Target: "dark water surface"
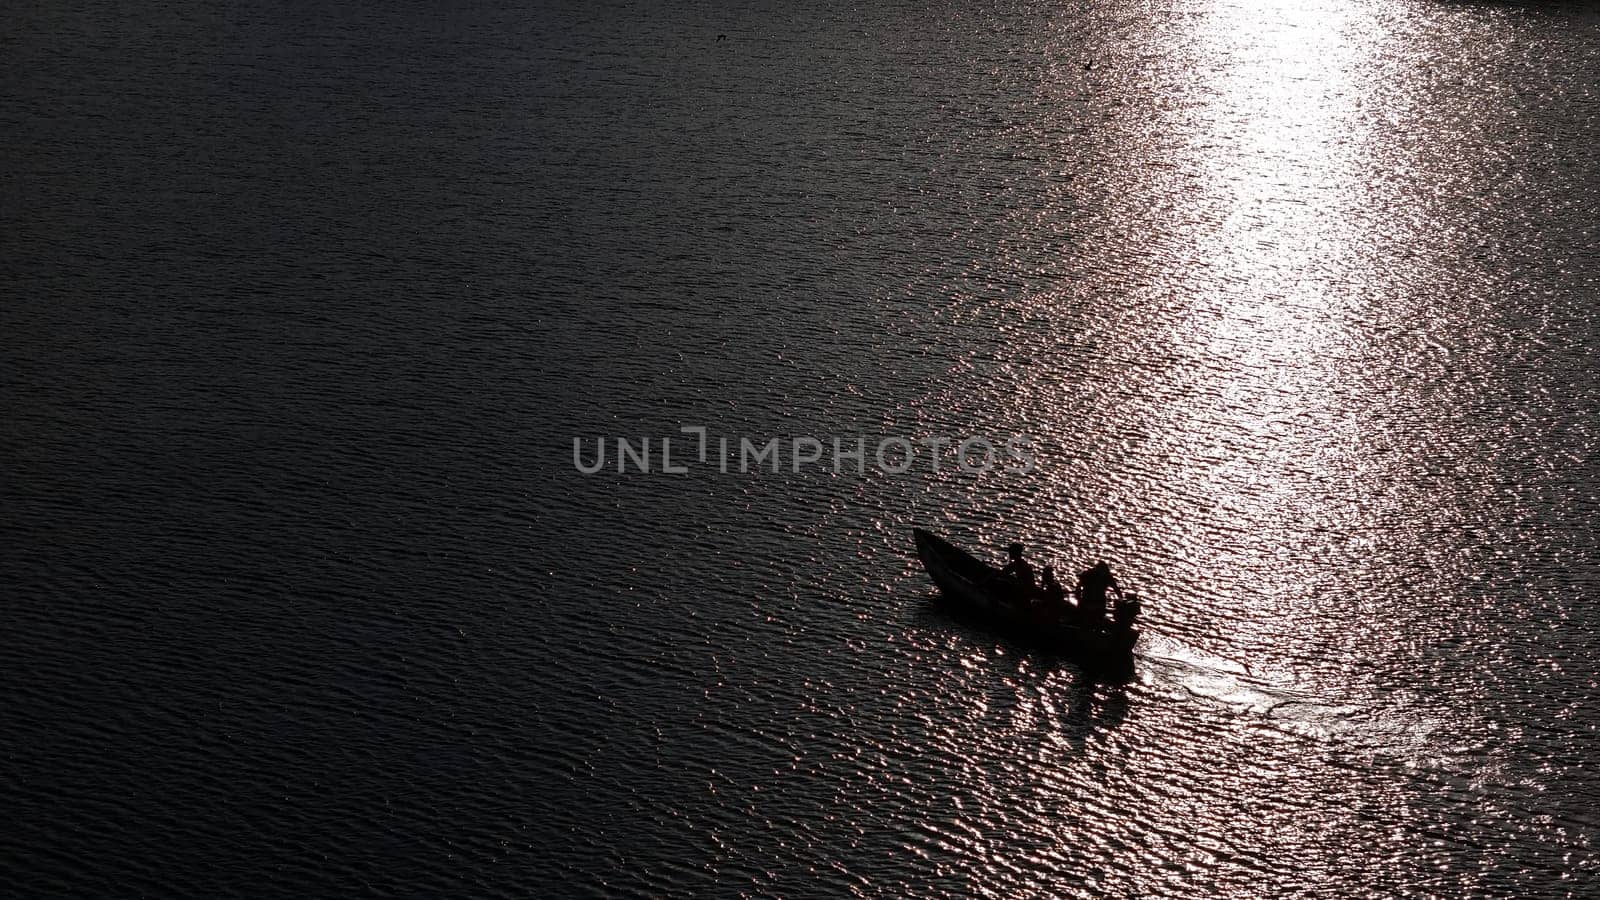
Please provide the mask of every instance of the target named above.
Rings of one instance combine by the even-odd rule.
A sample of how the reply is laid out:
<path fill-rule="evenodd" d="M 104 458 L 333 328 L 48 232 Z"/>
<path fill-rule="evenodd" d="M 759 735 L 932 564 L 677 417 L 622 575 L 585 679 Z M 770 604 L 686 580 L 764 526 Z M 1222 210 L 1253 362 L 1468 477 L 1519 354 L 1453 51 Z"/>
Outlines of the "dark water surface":
<path fill-rule="evenodd" d="M 695 5 L 672 12 L 577 4 L 11 5 L 0 29 L 0 792 L 0 894 L 539 896 L 570 891 L 818 896 L 1593 896 L 1600 892 L 1598 682 L 1600 347 L 1600 17 L 1582 5 L 1291 0 Z M 1107 557 L 1146 600 L 1136 681 L 1116 689 L 937 614 L 909 543 L 919 523 L 987 553 L 1017 534 L 1064 567 Z M 790 473 L 578 474 L 571 439 L 676 435 L 681 425 L 734 437 L 1035 436 L 1035 472 Z"/>

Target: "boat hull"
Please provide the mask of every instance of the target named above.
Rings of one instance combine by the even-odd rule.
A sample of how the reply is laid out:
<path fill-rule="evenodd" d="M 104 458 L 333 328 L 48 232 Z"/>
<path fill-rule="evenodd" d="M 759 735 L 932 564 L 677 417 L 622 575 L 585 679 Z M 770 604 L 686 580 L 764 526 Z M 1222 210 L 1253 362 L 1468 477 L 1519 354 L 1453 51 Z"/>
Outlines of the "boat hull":
<path fill-rule="evenodd" d="M 1099 678 L 1125 679 L 1133 673 L 1133 648 L 1139 632 L 1133 627 L 1118 627 L 1107 621 L 1093 626 L 1070 621 L 1070 615 L 1052 621 L 1024 601 L 998 575 L 998 570 L 923 528 L 914 530 L 918 555 L 946 605 L 954 611 L 1041 650 L 1067 658 Z"/>

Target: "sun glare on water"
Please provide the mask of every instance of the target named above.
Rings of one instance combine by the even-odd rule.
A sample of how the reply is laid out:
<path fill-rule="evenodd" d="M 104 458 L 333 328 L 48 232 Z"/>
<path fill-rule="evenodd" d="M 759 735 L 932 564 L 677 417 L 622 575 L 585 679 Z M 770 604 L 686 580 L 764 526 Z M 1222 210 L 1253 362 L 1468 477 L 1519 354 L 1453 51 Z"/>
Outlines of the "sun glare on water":
<path fill-rule="evenodd" d="M 1183 382 L 1176 397 L 1160 406 L 1158 434 L 1168 471 L 1160 476 L 1203 513 L 1185 516 L 1183 558 L 1209 561 L 1201 568 L 1247 572 L 1263 590 L 1263 609 L 1305 594 L 1278 551 L 1317 542 L 1316 534 L 1353 529 L 1349 507 L 1329 501 L 1329 486 L 1376 477 L 1364 454 L 1362 429 L 1343 407 L 1364 351 L 1359 322 L 1372 293 L 1364 277 L 1381 254 L 1372 226 L 1382 218 L 1371 192 L 1370 115 L 1381 106 L 1367 72 L 1382 49 L 1383 30 L 1360 5 L 1218 2 L 1191 19 L 1192 31 L 1175 43 L 1175 63 L 1191 81 L 1195 102 L 1177 111 L 1185 140 L 1176 166 L 1191 177 L 1174 245 L 1182 249 L 1161 289 L 1181 305 L 1166 338 Z M 1238 534 L 1271 534 L 1274 540 L 1234 542 L 1233 552 L 1219 556 L 1215 528 Z"/>

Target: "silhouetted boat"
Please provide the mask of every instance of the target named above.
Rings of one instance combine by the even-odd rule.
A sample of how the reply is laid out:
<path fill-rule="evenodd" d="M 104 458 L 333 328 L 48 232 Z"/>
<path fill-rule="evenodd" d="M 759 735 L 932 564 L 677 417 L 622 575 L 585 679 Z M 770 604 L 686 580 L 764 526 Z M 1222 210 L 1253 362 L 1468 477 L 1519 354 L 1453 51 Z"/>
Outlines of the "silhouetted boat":
<path fill-rule="evenodd" d="M 998 576 L 999 571 L 929 531 L 913 529 L 919 558 L 950 607 L 1034 647 L 1067 658 L 1099 677 L 1117 680 L 1131 676 L 1133 669 L 1133 649 L 1139 631 L 1130 625 L 1125 627 L 1106 620 L 1093 624 L 1077 623 L 1075 607 L 1053 620 L 1025 602 L 1014 587 Z"/>

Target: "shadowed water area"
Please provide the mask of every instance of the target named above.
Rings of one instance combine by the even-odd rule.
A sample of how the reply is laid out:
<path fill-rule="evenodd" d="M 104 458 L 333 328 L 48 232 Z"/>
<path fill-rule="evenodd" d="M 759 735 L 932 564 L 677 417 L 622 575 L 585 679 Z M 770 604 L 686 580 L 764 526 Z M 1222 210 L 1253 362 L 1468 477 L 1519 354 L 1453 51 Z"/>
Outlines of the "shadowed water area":
<path fill-rule="evenodd" d="M 1600 200 L 1600 15 L 1582 5 L 1358 0 L 1173 0 L 1022 3 L 571 5 L 501 3 L 12 7 L 0 36 L 0 788 L 0 894 L 529 896 L 576 892 L 777 896 L 1592 896 L 1600 889 L 1597 673 Z M 910 541 L 923 525 L 996 562 L 1011 539 L 1067 572 L 1106 558 L 1145 602 L 1135 678 L 1117 687 L 939 612 Z M 695 460 L 684 475 L 577 471 L 572 440 L 679 437 L 683 425 L 732 439 L 866 438 L 866 469 L 729 473 Z M 1034 471 L 877 470 L 878 438 L 1032 436 Z"/>

